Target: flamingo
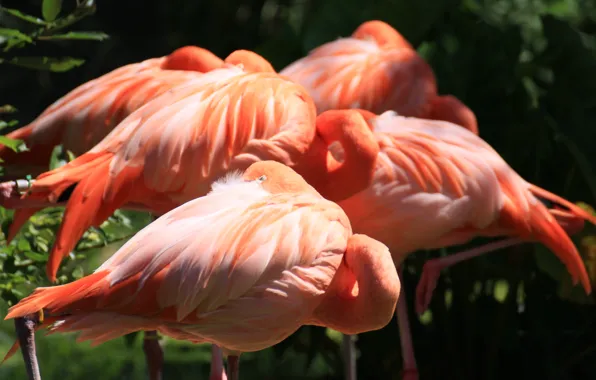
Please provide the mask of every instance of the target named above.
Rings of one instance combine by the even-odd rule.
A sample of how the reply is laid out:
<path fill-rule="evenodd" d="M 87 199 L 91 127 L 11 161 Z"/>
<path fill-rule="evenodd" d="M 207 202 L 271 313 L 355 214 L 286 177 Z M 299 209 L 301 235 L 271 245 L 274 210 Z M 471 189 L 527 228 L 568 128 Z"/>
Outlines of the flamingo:
<path fill-rule="evenodd" d="M 196 46 L 186 46 L 176 50 L 167 56 L 149 59 L 124 66 L 79 86 L 55 102 L 31 123 L 8 134 L 7 137 L 22 140 L 27 144 L 29 151 L 17 153 L 4 146 L 0 146 L 0 158 L 4 160 L 6 178 L 16 178 L 31 174 L 37 175 L 47 170 L 47 166 L 54 146 L 61 144 L 76 155 L 85 153 L 98 143 L 116 126 L 131 113 L 159 95 L 196 77 L 201 73 L 205 73 L 225 66 L 243 64 L 245 71 L 256 72 L 273 72 L 271 65 L 261 57 L 252 52 L 244 50 L 235 51 L 223 61 L 207 50 Z"/>
<path fill-rule="evenodd" d="M 451 95 L 438 96 L 436 80 L 432 69 L 401 34 L 385 22 L 374 20 L 361 24 L 350 37 L 338 39 L 315 48 L 305 57 L 300 59 L 283 69 L 280 74 L 302 84 L 312 96 L 319 112 L 331 109 L 359 108 L 378 114 L 390 110 L 396 111 L 399 115 L 450 121 L 478 133 L 477 121 L 473 112 L 458 99 Z"/>
<path fill-rule="evenodd" d="M 494 250 L 528 241 L 538 241 L 553 251 L 566 266 L 575 283 L 579 280 L 587 293 L 591 293 L 591 285 L 582 260 L 576 248 L 556 219 L 563 221 L 570 230 L 581 228 L 585 219 L 596 225 L 596 218 L 575 205 L 524 180 L 505 162 L 493 148 L 473 132 L 449 122 L 399 116 L 391 110 L 378 116 L 365 110 L 359 110 L 374 132 L 380 149 L 372 184 L 367 189 L 337 203 L 346 211 L 355 232 L 364 234 L 382 242 L 390 248 L 396 268 L 400 269 L 406 256 L 420 249 L 431 249 L 462 244 L 478 236 L 505 236 L 509 238 L 463 253 L 429 261 L 424 267 L 424 272 L 417 291 L 417 311 L 422 312 L 428 304 L 441 269 L 454 263 Z M 405 379 L 417 379 L 418 373 L 409 328 L 405 298 L 403 292 L 396 309 L 401 341 Z M 539 201 L 540 197 L 569 209 L 550 211 Z M 331 152 L 341 161 L 341 150 L 331 145 Z"/>
<path fill-rule="evenodd" d="M 89 226 L 101 224 L 116 208 L 138 206 L 157 214 L 161 214 L 208 191 L 211 182 L 230 170 L 243 169 L 258 160 L 273 159 L 295 167 L 325 196 L 335 200 L 344 198 L 368 186 L 378 149 L 374 137 L 359 113 L 350 111 L 329 111 L 316 118 L 314 104 L 304 88 L 271 72 L 246 73 L 243 68 L 230 64 L 225 67 L 206 73 L 155 98 L 125 119 L 103 140 L 91 150 L 61 168 L 40 175 L 24 198 L 3 203 L 6 208 L 17 208 L 8 238 L 9 242 L 30 216 L 39 209 L 67 201 L 66 210 L 47 264 L 47 274 L 51 282 L 55 280 L 59 263 L 75 246 L 79 238 Z M 342 165 L 327 157 L 327 145 L 338 140 L 353 158 Z M 250 63 L 249 68 L 261 70 L 272 67 L 267 63 L 260 66 Z"/>
<path fill-rule="evenodd" d="M 381 329 L 391 320 L 400 291 L 399 280 L 387 246 L 364 235 L 353 235 L 348 218 L 338 205 L 325 199 L 296 172 L 273 160 L 253 163 L 242 175 L 231 173 L 213 184 L 210 193 L 171 210 L 143 229 L 92 274 L 69 284 L 38 289 L 10 309 L 6 319 L 43 314 L 43 322 L 52 332 L 80 331 L 79 341 L 89 340 L 95 345 L 134 331 L 155 330 L 171 337 L 196 343 L 209 342 L 221 347 L 228 358 L 228 375 L 230 380 L 238 380 L 238 360 L 241 353 L 262 350 L 283 340 L 303 325 L 323 326 L 351 334 Z"/>

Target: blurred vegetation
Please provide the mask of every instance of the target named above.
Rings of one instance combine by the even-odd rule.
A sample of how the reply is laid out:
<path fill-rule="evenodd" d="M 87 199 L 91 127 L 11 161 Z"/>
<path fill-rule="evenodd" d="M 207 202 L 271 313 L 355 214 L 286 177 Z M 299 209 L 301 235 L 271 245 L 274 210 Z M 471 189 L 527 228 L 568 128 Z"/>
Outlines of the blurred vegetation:
<path fill-rule="evenodd" d="M 350 34 L 362 22 L 373 18 L 387 21 L 403 34 L 433 67 L 441 93 L 452 93 L 471 107 L 478 117 L 481 134 L 523 178 L 573 201 L 596 205 L 596 2 L 589 0 L 286 0 L 134 0 L 100 3 L 91 17 L 78 17 L 67 24 L 69 32 L 56 28 L 91 3 L 84 1 L 50 1 L 56 9 L 38 0 L 5 0 L 1 5 L 33 16 L 37 23 L 4 10 L 0 14 L 0 40 L 8 39 L 0 56 L 0 104 L 12 104 L 18 109 L 1 107 L 2 115 L 11 115 L 0 126 L 9 131 L 32 120 L 47 106 L 80 84 L 123 65 L 166 54 L 183 45 L 200 45 L 223 57 L 238 48 L 251 49 L 267 57 L 278 71 L 322 43 Z M 593 298 L 572 285 L 561 264 L 542 246 L 527 244 L 457 265 L 442 276 L 429 312 L 419 317 L 411 313 L 414 342 L 422 379 L 498 379 L 510 376 L 550 379 L 569 379 L 596 376 L 596 311 Z M 73 335 L 37 337 L 43 379 L 88 379 L 138 379 L 146 379 L 140 336 L 134 335 L 93 348 L 86 344 L 75 344 Z M 307 326 L 287 340 L 270 349 L 242 357 L 242 379 L 341 379 L 342 371 L 337 333 Z M 0 251 L 1 316 L 9 304 L 29 292 L 35 285 L 46 284 L 43 267 L 60 215 L 60 208 L 37 214 L 13 243 Z M 120 212 L 99 228 L 88 232 L 60 271 L 60 281 L 65 282 L 91 272 L 128 237 L 151 220 L 143 213 Z M 398 379 L 401 366 L 396 320 L 381 331 L 359 335 L 359 379 Z M 165 339 L 165 379 L 208 378 L 209 348 Z M 408 260 L 403 282 L 411 311 L 414 291 L 424 259 L 466 248 L 459 247 L 433 252 L 420 252 Z M 596 280 L 596 229 L 588 225 L 574 240 L 583 254 L 592 277 Z M 25 379 L 19 354 L 0 367 L 0 378 Z M 3 321 L 0 325 L 0 352 L 6 352 L 14 339 L 13 323 Z M 0 210 L 4 233 L 11 220 L 11 211 Z M 67 155 L 58 148 L 52 165 L 60 165 Z M 68 71 L 55 69 L 55 59 L 68 62 Z M 32 65 L 16 66 L 18 62 L 36 62 Z M 467 247 L 485 242 L 479 238 Z"/>

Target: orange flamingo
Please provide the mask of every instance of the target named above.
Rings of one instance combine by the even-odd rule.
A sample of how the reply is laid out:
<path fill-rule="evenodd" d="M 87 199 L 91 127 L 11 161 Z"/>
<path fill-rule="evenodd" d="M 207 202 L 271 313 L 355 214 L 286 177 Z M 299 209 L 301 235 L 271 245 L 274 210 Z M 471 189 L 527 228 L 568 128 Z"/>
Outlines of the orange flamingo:
<path fill-rule="evenodd" d="M 243 64 L 245 71 L 274 71 L 270 64 L 260 57 L 254 57 L 254 53 L 243 50 L 235 51 L 223 61 L 207 50 L 194 46 L 187 46 L 177 49 L 168 56 L 148 59 L 139 63 L 129 64 L 79 86 L 54 103 L 30 124 L 14 131 L 7 135 L 11 138 L 24 140 L 30 151 L 17 153 L 4 146 L 0 146 L 0 158 L 4 160 L 6 178 L 21 178 L 28 174 L 37 175 L 47 170 L 49 159 L 54 146 L 61 144 L 77 156 L 89 150 L 98 143 L 117 125 L 126 117 L 152 99 L 173 88 L 197 77 L 197 74 L 211 71 L 222 66 Z"/>
<path fill-rule="evenodd" d="M 325 199 L 298 174 L 280 163 L 269 161 L 252 164 L 242 176 L 231 175 L 215 183 L 208 195 L 188 202 L 164 215 L 138 233 L 91 275 L 66 285 L 38 289 L 10 309 L 7 319 L 42 314 L 51 332 L 81 331 L 78 341 L 89 340 L 95 345 L 137 330 L 156 330 L 171 337 L 197 343 L 208 342 L 221 346 L 228 357 L 228 375 L 230 380 L 238 380 L 238 358 L 241 353 L 260 350 L 280 342 L 303 325 L 326 326 L 345 333 L 354 334 L 382 328 L 391 320 L 400 291 L 399 279 L 386 246 L 366 236 L 352 234 L 348 218 L 339 206 Z"/>
<path fill-rule="evenodd" d="M 494 250 L 527 241 L 537 241 L 543 243 L 555 253 L 567 267 L 575 283 L 579 280 L 587 293 L 592 292 L 589 279 L 578 251 L 556 218 L 561 218 L 571 229 L 583 226 L 583 219 L 596 224 L 595 218 L 577 206 L 524 180 L 484 141 L 473 133 L 449 122 L 403 117 L 389 111 L 378 116 L 367 111 L 359 110 L 374 131 L 380 149 L 372 185 L 365 190 L 338 203 L 346 212 L 355 232 L 365 234 L 384 243 L 390 248 L 396 267 L 400 268 L 407 255 L 421 249 L 431 249 L 462 244 L 478 236 L 508 236 L 513 237 L 458 255 L 454 255 L 427 262 L 418 290 L 417 310 L 421 312 L 428 302 L 441 268 L 456 262 Z M 415 379 L 418 375 L 409 328 L 405 298 L 403 292 L 396 307 L 404 362 L 404 378 Z M 549 211 L 538 198 L 543 198 L 568 209 Z M 340 160 L 342 151 L 331 145 L 331 152 Z"/>
<path fill-rule="evenodd" d="M 313 50 L 305 57 L 293 63 L 279 73 L 301 84 L 308 90 L 315 102 L 318 112 L 333 109 L 361 108 L 378 114 L 390 110 L 396 111 L 401 115 L 450 121 L 478 133 L 476 117 L 472 111 L 456 98 L 450 95 L 438 96 L 435 76 L 431 68 L 417 53 L 406 39 L 392 27 L 384 22 L 375 20 L 366 22 L 359 26 L 350 38 L 342 38 L 325 44 Z"/>

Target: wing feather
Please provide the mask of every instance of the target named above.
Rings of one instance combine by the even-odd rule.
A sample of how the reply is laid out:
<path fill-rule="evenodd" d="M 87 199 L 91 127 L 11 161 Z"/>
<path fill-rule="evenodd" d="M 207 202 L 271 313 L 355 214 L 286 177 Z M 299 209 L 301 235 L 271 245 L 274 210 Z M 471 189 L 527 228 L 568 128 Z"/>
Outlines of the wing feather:
<path fill-rule="evenodd" d="M 29 143 L 32 146 L 57 139 L 68 149 L 79 155 L 87 151 L 104 138 L 108 132 L 127 116 L 151 99 L 169 89 L 199 75 L 198 73 L 182 71 L 165 71 L 160 68 L 163 58 L 155 58 L 138 63 L 127 65 L 86 83 L 74 89 L 47 108 L 36 120 L 32 122 L 33 130 Z"/>
<path fill-rule="evenodd" d="M 143 167 L 143 177 L 148 189 L 162 192 L 175 191 L 195 195 L 207 192 L 209 182 L 220 176 L 229 169 L 235 156 L 242 154 L 252 144 L 270 144 L 277 160 L 283 160 L 288 156 L 287 164 L 292 164 L 309 145 L 315 134 L 314 120 L 316 116 L 313 105 L 303 88 L 272 73 L 246 73 L 236 66 L 213 71 L 162 94 L 134 112 L 127 118 L 105 139 L 90 152 L 114 152 L 114 158 L 110 165 L 110 176 L 112 180 L 127 167 Z M 238 165 L 231 169 L 245 169 L 245 165 Z M 266 141 L 279 133 L 278 140 Z"/>
<path fill-rule="evenodd" d="M 366 41 L 353 38 L 343 38 L 326 44 L 314 50 L 307 56 L 295 62 L 284 69 L 280 73 L 303 85 L 313 97 L 319 113 L 332 109 L 362 108 L 377 113 L 392 110 L 404 115 L 415 116 L 423 114 L 426 110 L 430 97 L 435 96 L 437 91 L 434 76 L 428 64 L 412 49 L 401 47 L 386 49 L 381 48 L 373 41 Z"/>
<path fill-rule="evenodd" d="M 112 287 L 140 273 L 139 294 L 158 273 L 167 268 L 157 293 L 158 303 L 162 309 L 174 306 L 179 321 L 216 310 L 231 300 L 242 298 L 251 290 L 278 281 L 287 281 L 279 274 L 294 270 L 291 276 L 296 282 L 293 286 L 308 287 L 314 292 L 321 294 L 332 278 L 320 272 L 309 270 L 322 255 L 338 266 L 351 232 L 347 219 L 339 207 L 317 195 L 281 195 L 268 196 L 264 190 L 253 187 L 254 193 L 241 199 L 233 199 L 224 191 L 191 201 L 166 214 L 140 232 L 122 247 L 119 251 L 96 271 L 111 270 L 108 278 Z M 155 237 L 155 231 L 159 231 L 166 239 Z"/>

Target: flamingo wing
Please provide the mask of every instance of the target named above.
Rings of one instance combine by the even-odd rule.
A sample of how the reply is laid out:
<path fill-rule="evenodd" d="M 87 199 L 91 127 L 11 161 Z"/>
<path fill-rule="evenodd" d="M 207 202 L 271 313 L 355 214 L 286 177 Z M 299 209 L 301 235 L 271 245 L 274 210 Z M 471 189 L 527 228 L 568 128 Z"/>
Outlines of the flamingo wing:
<path fill-rule="evenodd" d="M 237 177 L 231 176 L 214 187 L 214 191 L 207 196 L 193 200 L 167 213 L 138 233 L 92 275 L 64 286 L 41 288 L 12 308 L 7 319 L 44 309 L 47 317 L 57 316 L 64 320 L 55 326 L 56 331 L 83 331 L 82 339 L 90 339 L 97 343 L 138 329 L 153 328 L 196 341 L 207 340 L 231 349 L 251 351 L 276 343 L 295 331 L 320 302 L 342 259 L 351 231 L 348 219 L 339 206 L 324 199 L 316 193 L 270 194 L 259 185 L 258 181 L 244 182 Z"/>
<path fill-rule="evenodd" d="M 298 161 L 315 136 L 315 107 L 306 93 L 301 87 L 281 78 L 276 73 L 246 73 L 238 66 L 216 70 L 170 91 L 147 104 L 124 121 L 121 126 L 89 152 L 93 154 L 107 151 L 114 152 L 114 158 L 110 166 L 110 176 L 115 182 L 119 174 L 131 167 L 142 167 L 145 186 L 159 192 L 175 191 L 182 188 L 182 192 L 192 197 L 205 194 L 211 182 L 228 170 L 234 157 L 245 153 L 253 158 L 244 161 L 244 166 L 232 168 L 243 170 L 255 161 L 268 159 L 272 156 L 288 164 Z"/>
<path fill-rule="evenodd" d="M 413 116 L 421 115 L 427 111 L 426 106 L 437 91 L 434 75 L 430 67 L 413 49 L 402 47 L 381 48 L 373 40 L 362 40 L 354 38 L 342 38 L 318 47 L 307 56 L 293 63 L 279 73 L 301 84 L 307 89 L 315 101 L 318 112 L 334 109 L 360 108 L 377 113 L 392 110 L 404 115 Z"/>
<path fill-rule="evenodd" d="M 79 155 L 89 150 L 100 141 L 119 123 L 134 111 L 155 97 L 166 91 L 201 74 L 187 71 L 168 71 L 160 69 L 157 65 L 161 59 L 152 59 L 156 66 L 148 66 L 146 61 L 138 64 L 132 64 L 78 87 L 52 105 L 33 122 L 32 138 L 30 142 L 32 146 L 47 141 L 46 137 L 58 133 L 62 135 L 61 142 L 74 153 Z"/>

